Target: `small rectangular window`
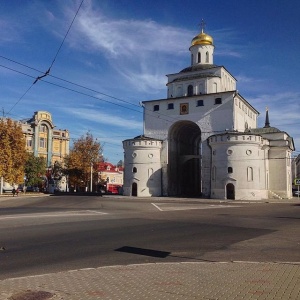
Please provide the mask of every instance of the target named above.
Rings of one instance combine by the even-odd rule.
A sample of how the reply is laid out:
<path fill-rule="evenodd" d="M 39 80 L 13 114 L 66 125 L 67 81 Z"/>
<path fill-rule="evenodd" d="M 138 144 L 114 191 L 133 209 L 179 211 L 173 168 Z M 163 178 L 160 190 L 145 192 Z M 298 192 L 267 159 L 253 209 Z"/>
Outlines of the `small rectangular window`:
<path fill-rule="evenodd" d="M 32 139 L 27 139 L 26 143 L 27 147 L 32 147 Z"/>
<path fill-rule="evenodd" d="M 204 100 L 197 100 L 197 107 L 200 106 L 204 106 Z"/>
<path fill-rule="evenodd" d="M 233 168 L 232 167 L 228 167 L 228 173 L 230 173 L 228 174 L 233 173 Z"/>
<path fill-rule="evenodd" d="M 159 111 L 159 105 L 154 105 L 154 109 L 152 110 L 156 111 Z"/>
<path fill-rule="evenodd" d="M 168 109 L 174 109 L 174 104 L 172 103 L 168 103 Z"/>
<path fill-rule="evenodd" d="M 215 98 L 215 105 L 220 104 L 222 104 L 222 99 L 220 98 Z"/>
<path fill-rule="evenodd" d="M 46 148 L 46 139 L 42 138 L 40 138 L 40 143 L 39 144 L 40 148 Z"/>

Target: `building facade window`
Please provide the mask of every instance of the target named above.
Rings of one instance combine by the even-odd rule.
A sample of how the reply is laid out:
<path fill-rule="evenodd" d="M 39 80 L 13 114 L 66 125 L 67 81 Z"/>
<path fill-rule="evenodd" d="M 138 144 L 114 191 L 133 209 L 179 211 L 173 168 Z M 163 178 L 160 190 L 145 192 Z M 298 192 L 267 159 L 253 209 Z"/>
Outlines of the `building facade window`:
<path fill-rule="evenodd" d="M 159 111 L 159 105 L 154 105 L 153 111 L 154 110 L 155 111 Z"/>
<path fill-rule="evenodd" d="M 32 146 L 32 138 L 30 138 L 26 140 L 26 146 L 31 148 Z"/>
<path fill-rule="evenodd" d="M 197 107 L 200 106 L 204 106 L 204 100 L 197 100 Z"/>
<path fill-rule="evenodd" d="M 133 173 L 137 173 L 137 168 L 135 167 L 133 167 Z"/>
<path fill-rule="evenodd" d="M 207 50 L 206 55 L 206 63 L 209 63 L 209 52 Z"/>
<path fill-rule="evenodd" d="M 187 89 L 187 96 L 193 96 L 193 85 L 189 85 Z"/>
<path fill-rule="evenodd" d="M 46 139 L 44 138 L 40 138 L 39 143 L 39 147 L 42 148 L 46 148 L 47 144 L 46 146 Z"/>
<path fill-rule="evenodd" d="M 234 173 L 233 172 L 233 168 L 232 167 L 228 167 L 228 174 Z"/>
<path fill-rule="evenodd" d="M 253 181 L 253 168 L 252 167 L 248 167 L 247 170 L 247 180 L 249 181 Z"/>
<path fill-rule="evenodd" d="M 174 103 L 168 103 L 168 110 L 174 109 Z"/>
<path fill-rule="evenodd" d="M 213 83 L 213 92 L 215 93 L 219 92 L 217 90 L 217 83 Z"/>
<path fill-rule="evenodd" d="M 197 62 L 200 63 L 201 61 L 201 54 L 202 53 L 198 52 L 198 58 Z"/>
<path fill-rule="evenodd" d="M 41 125 L 40 126 L 40 132 L 47 132 L 47 126 L 43 124 Z"/>
<path fill-rule="evenodd" d="M 148 176 L 149 180 L 150 178 L 153 174 L 153 170 L 154 169 L 150 168 L 148 170 Z"/>
<path fill-rule="evenodd" d="M 222 104 L 222 98 L 215 98 L 215 105 Z"/>

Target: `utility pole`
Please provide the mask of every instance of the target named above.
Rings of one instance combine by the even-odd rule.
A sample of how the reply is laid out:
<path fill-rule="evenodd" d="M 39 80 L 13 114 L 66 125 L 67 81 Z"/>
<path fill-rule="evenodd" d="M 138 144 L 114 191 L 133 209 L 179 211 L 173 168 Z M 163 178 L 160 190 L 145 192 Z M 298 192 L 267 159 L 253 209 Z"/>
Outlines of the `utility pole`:
<path fill-rule="evenodd" d="M 92 183 L 93 177 L 92 179 L 93 171 L 93 164 L 91 161 L 90 170 L 90 192 L 92 192 Z"/>

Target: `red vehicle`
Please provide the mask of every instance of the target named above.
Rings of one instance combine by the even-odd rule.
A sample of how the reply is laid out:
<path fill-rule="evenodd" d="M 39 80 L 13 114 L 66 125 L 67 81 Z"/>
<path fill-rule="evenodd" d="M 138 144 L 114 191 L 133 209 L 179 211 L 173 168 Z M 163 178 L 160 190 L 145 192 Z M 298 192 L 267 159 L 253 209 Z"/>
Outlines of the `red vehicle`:
<path fill-rule="evenodd" d="M 121 190 L 122 186 L 117 184 L 110 184 L 108 183 L 107 185 L 107 189 L 106 190 L 108 194 L 119 194 L 120 192 L 120 188 Z"/>

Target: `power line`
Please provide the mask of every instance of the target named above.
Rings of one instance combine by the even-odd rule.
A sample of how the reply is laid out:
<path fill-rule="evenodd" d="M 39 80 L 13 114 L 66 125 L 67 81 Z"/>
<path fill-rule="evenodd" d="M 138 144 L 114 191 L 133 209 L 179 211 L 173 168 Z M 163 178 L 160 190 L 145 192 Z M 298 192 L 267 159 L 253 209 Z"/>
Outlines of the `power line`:
<path fill-rule="evenodd" d="M 71 88 L 67 87 L 42 79 L 41 81 L 51 85 L 56 86 L 69 91 L 85 96 L 101 101 L 115 105 L 126 109 L 140 113 L 144 113 L 142 111 L 125 106 L 102 98 L 85 93 Z M 161 113 L 162 112 L 155 112 L 157 113 L 157 117 L 155 118 L 159 118 L 164 121 L 172 123 L 175 121 L 180 120 L 179 117 L 175 117 L 166 115 Z M 33 78 L 35 77 L 33 76 L 25 73 L 2 65 L 0 65 L 2 67 L 18 73 L 25 76 Z M 108 97 L 116 99 L 131 105 L 133 105 L 138 107 L 141 108 L 140 106 L 133 104 L 128 101 L 124 100 L 111 96 Z M 208 134 L 215 133 L 213 134 L 224 132 L 224 130 L 215 131 L 217 130 L 213 131 L 201 131 L 201 133 L 210 133 Z M 69 82 L 70 83 L 79 86 L 83 88 L 94 92 L 97 93 L 105 95 L 105 94 L 99 92 L 83 86 Z M 144 106 L 145 114 L 149 114 L 146 112 L 150 112 L 152 113 L 152 110 L 148 109 L 147 110 Z M 194 128 L 188 125 L 186 126 L 189 127 L 193 129 Z M 150 115 L 154 118 L 153 114 Z M 162 117 L 168 117 L 168 119 Z"/>
<path fill-rule="evenodd" d="M 142 111 L 127 107 L 117 103 L 98 97 L 70 88 L 51 82 L 45 80 L 41 80 L 44 82 L 64 89 L 98 100 L 118 106 L 127 109 L 137 112 L 142 113 Z M 103 95 L 110 98 L 115 99 L 130 105 L 135 106 L 140 108 L 140 106 L 132 103 L 123 99 L 118 98 L 101 92 L 95 90 L 84 86 L 55 76 L 50 75 L 48 76 L 81 88 Z M 179 118 L 163 114 L 161 112 L 157 112 L 157 117 L 165 121 L 174 123 L 174 121 L 179 120 Z M 18 73 L 22 75 L 27 76 L 31 78 L 36 78 L 33 76 L 25 73 L 3 65 L 0 65 L 2 67 Z M 5 57 L 4 56 L 0 56 L 5 59 L 25 67 L 35 71 L 39 71 L 39 70 Z M 215 134 L 220 133 L 225 131 L 221 130 L 219 131 L 201 131 L 201 133 Z M 18 101 L 13 107 L 25 96 L 32 86 L 22 95 L 22 96 Z M 145 113 L 146 115 L 148 111 L 153 111 L 144 107 Z M 169 118 L 167 119 L 163 118 L 160 116 L 165 116 Z M 150 115 L 154 118 L 153 114 Z M 8 113 L 10 113 L 12 109 Z"/>
<path fill-rule="evenodd" d="M 79 6 L 71 23 L 68 29 L 60 46 L 58 49 L 56 54 L 50 66 L 49 70 L 51 69 L 61 49 L 66 39 L 73 24 L 77 16 L 82 5 L 84 1 L 85 0 L 82 0 Z"/>
<path fill-rule="evenodd" d="M 84 0 L 82 0 L 70 25 L 66 33 L 60 46 L 57 51 L 55 56 L 49 68 L 43 75 L 36 77 L 34 82 L 32 84 L 26 91 L 18 100 L 13 106 L 10 110 L 9 112 L 20 102 L 29 91 L 32 87 L 35 84 L 40 80 L 45 77 L 49 75 L 51 69 L 60 51 L 70 30 L 75 20 L 82 5 Z"/>

